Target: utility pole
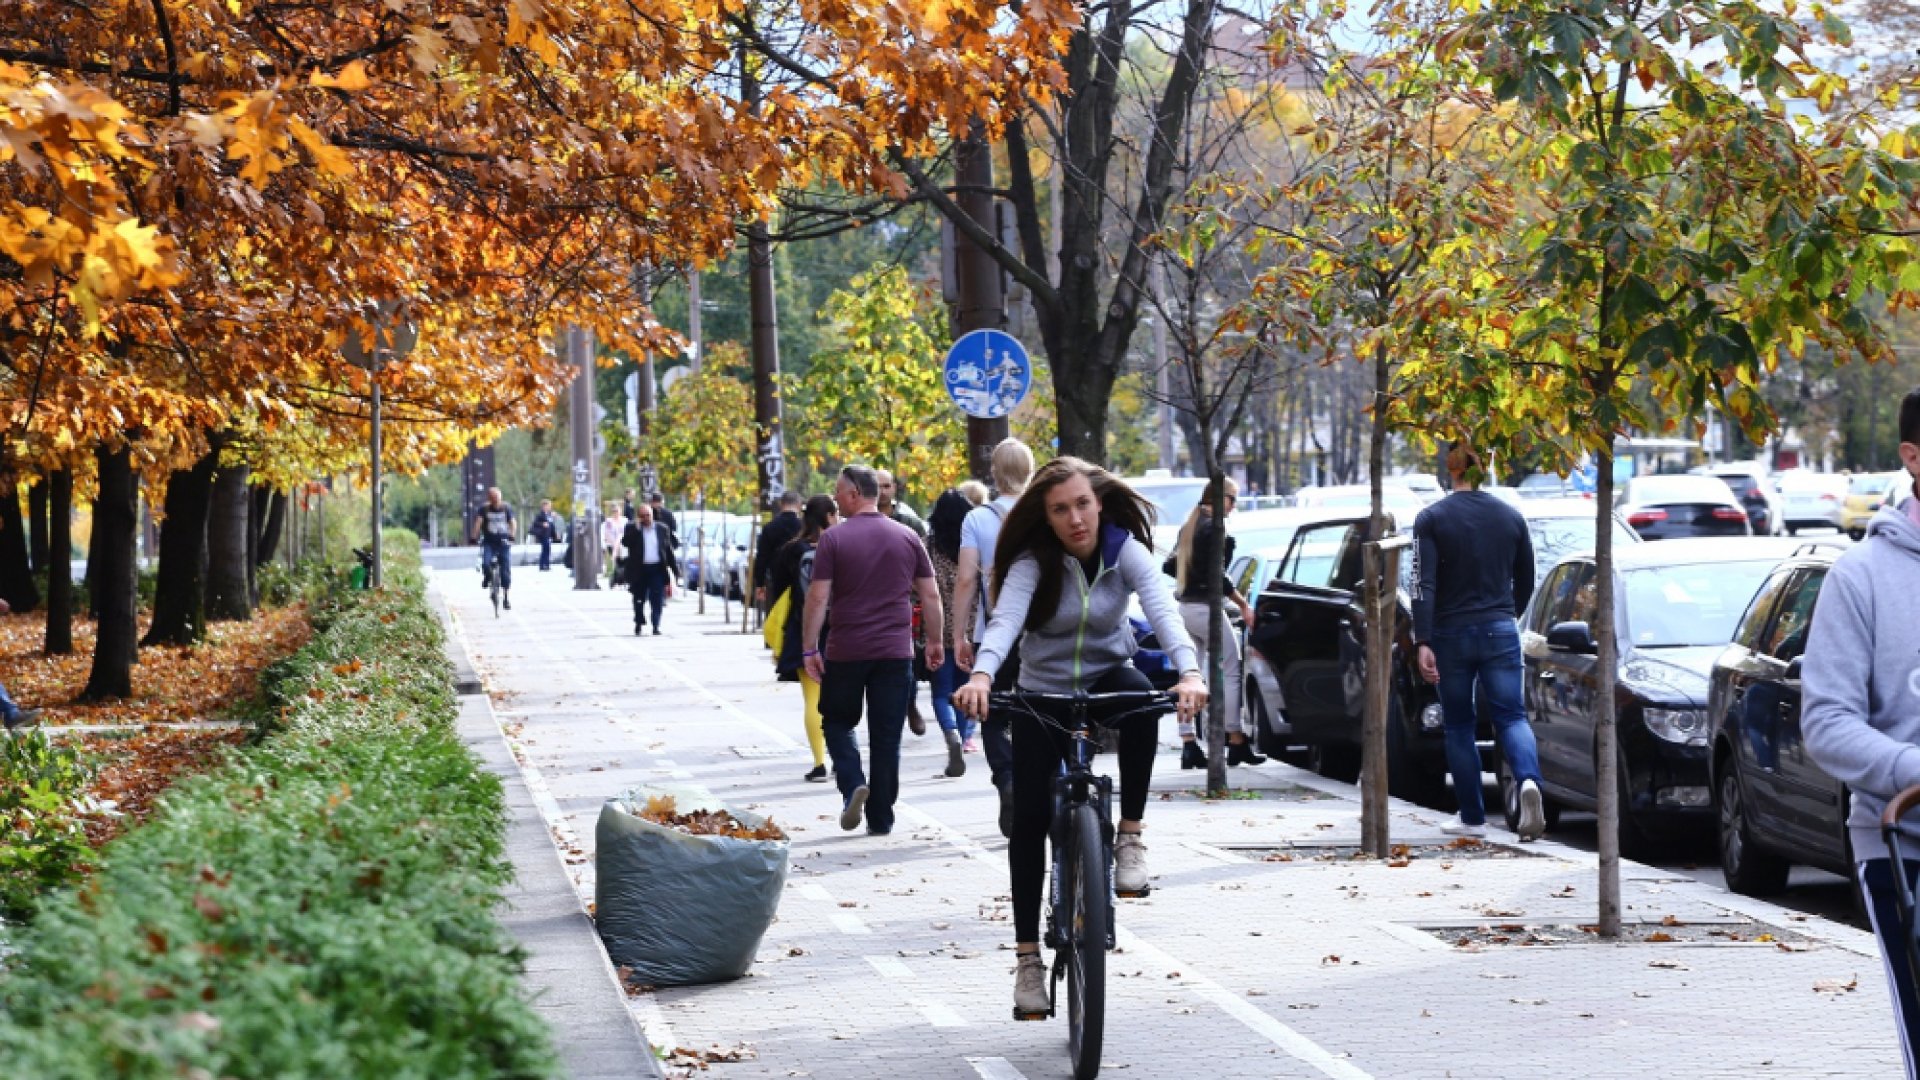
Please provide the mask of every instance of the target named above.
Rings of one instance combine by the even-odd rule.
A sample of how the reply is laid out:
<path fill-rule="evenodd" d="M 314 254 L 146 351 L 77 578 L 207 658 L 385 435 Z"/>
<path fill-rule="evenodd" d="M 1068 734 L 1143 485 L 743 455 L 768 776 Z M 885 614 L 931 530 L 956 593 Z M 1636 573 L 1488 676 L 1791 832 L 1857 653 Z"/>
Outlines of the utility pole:
<path fill-rule="evenodd" d="M 371 433 L 370 468 L 371 490 L 371 541 L 372 563 L 369 578 L 370 588 L 381 589 L 383 582 L 383 550 L 381 523 L 383 506 L 381 465 L 382 440 L 381 393 L 377 370 L 370 374 L 371 395 L 370 400 Z"/>
<path fill-rule="evenodd" d="M 771 240 L 766 222 L 758 218 L 747 226 L 749 264 L 750 340 L 753 368 L 756 452 L 758 467 L 758 511 L 769 521 L 785 491 L 783 442 L 780 405 L 777 388 L 779 363 Z M 762 92 L 754 71 L 752 56 L 744 42 L 740 48 L 742 98 L 749 115 L 758 114 Z"/>
<path fill-rule="evenodd" d="M 593 342 L 588 332 L 580 327 L 570 327 L 564 333 L 568 361 L 577 373 L 570 389 L 569 412 L 572 457 L 571 470 L 574 509 L 571 548 L 575 590 L 597 590 L 600 586 L 600 564 L 597 461 L 594 452 Z"/>
<path fill-rule="evenodd" d="M 1000 267 L 990 254 L 956 229 L 953 236 L 958 302 L 954 318 L 956 338 L 977 330 L 1005 330 L 1006 321 L 1004 288 Z M 956 151 L 957 203 L 967 215 L 991 234 L 997 234 L 992 190 L 993 180 L 991 151 L 982 126 L 976 121 L 967 140 Z M 995 446 L 1009 436 L 1010 426 L 1007 417 L 985 419 L 968 416 L 969 475 L 984 482 L 991 482 L 991 456 Z"/>
<path fill-rule="evenodd" d="M 689 335 L 692 346 L 692 354 L 690 360 L 690 366 L 692 374 L 698 374 L 701 370 L 704 352 L 702 317 L 701 270 L 695 269 L 689 273 L 688 283 L 689 309 Z"/>

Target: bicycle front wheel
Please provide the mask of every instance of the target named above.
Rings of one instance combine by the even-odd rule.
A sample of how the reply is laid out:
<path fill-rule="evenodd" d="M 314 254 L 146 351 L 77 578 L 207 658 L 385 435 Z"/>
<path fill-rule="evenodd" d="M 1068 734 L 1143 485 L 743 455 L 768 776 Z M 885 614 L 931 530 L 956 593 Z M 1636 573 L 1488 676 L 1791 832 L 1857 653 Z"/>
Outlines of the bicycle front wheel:
<path fill-rule="evenodd" d="M 1111 870 L 1100 817 L 1091 804 L 1075 807 L 1068 832 L 1072 849 L 1067 863 L 1069 925 L 1066 940 L 1070 1047 L 1075 1080 L 1091 1080 L 1098 1075 L 1103 1041 L 1107 945 L 1110 929 Z"/>

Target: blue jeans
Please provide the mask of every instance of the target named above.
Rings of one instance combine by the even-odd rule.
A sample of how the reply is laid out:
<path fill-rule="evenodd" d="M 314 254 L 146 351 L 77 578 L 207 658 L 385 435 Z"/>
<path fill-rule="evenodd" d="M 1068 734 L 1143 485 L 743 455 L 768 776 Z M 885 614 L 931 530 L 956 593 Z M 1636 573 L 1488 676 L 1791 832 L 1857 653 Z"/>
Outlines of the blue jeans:
<path fill-rule="evenodd" d="M 1446 757 L 1463 823 L 1485 824 L 1481 761 L 1476 742 L 1476 689 L 1489 705 L 1496 741 L 1515 782 L 1540 779 L 1536 742 L 1525 714 L 1522 693 L 1523 662 L 1517 627 L 1510 618 L 1434 630 L 1429 646 L 1433 649 L 1440 677 L 1438 688 L 1444 715 Z"/>
<path fill-rule="evenodd" d="M 510 589 L 511 581 L 511 573 L 510 540 L 502 539 L 482 538 L 482 559 L 483 569 L 491 563 L 498 576 L 500 587 L 504 590 Z"/>
<path fill-rule="evenodd" d="M 540 547 L 539 570 L 544 572 L 549 570 L 552 541 L 550 537 L 544 537 L 539 540 Z"/>
<path fill-rule="evenodd" d="M 1914 1049 L 1920 1042 L 1920 992 L 1916 988 L 1905 930 L 1901 923 L 1895 891 L 1891 858 L 1877 858 L 1856 863 L 1856 876 L 1872 926 L 1881 948 L 1890 997 L 1893 1001 L 1902 1050 L 1908 1076 L 1914 1075 Z M 1920 884 L 1920 863 L 1906 862 L 1909 886 Z"/>
<path fill-rule="evenodd" d="M 940 669 L 935 670 L 930 681 L 932 705 L 936 720 L 943 732 L 957 733 L 962 740 L 972 738 L 975 732 L 975 724 L 973 720 L 957 713 L 951 703 L 951 696 L 958 680 L 957 662 L 950 651 Z"/>
<path fill-rule="evenodd" d="M 823 732 L 843 800 L 850 798 L 856 787 L 869 786 L 865 815 L 870 830 L 888 832 L 894 824 L 894 805 L 898 797 L 900 751 L 908 704 L 915 686 L 911 659 L 826 661 L 820 704 Z M 871 776 L 862 770 L 854 729 L 861 721 L 863 700 L 867 719 Z"/>

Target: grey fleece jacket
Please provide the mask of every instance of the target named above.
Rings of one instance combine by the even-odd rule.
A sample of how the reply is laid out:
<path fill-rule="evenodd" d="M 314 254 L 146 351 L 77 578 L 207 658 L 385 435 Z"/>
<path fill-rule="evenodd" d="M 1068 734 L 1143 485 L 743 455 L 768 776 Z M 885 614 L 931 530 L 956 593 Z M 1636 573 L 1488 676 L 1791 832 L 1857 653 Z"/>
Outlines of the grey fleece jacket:
<path fill-rule="evenodd" d="M 1920 782 L 1920 531 L 1902 508 L 1883 507 L 1870 522 L 1866 541 L 1837 558 L 1820 592 L 1802 665 L 1802 731 L 1806 747 L 1815 762 L 1854 792 L 1849 822 L 1855 857 L 1861 861 L 1888 855 L 1878 827 L 1885 804 L 1899 791 Z M 1902 856 L 1920 853 L 1920 821 L 1911 816 L 1902 829 Z"/>
<path fill-rule="evenodd" d="M 1090 584 L 1078 559 L 1063 554 L 1065 576 L 1058 609 L 1039 628 L 1022 633 L 1039 575 L 1038 561 L 1027 554 L 1010 565 L 972 671 L 994 676 L 1017 640 L 1020 647 L 1019 688 L 1039 693 L 1071 693 L 1092 683 L 1101 674 L 1130 661 L 1137 648 L 1127 609 L 1129 596 L 1137 594 L 1147 618 L 1178 671 L 1197 670 L 1197 653 L 1156 559 L 1148 548 L 1116 526 L 1102 525 L 1100 569 Z"/>

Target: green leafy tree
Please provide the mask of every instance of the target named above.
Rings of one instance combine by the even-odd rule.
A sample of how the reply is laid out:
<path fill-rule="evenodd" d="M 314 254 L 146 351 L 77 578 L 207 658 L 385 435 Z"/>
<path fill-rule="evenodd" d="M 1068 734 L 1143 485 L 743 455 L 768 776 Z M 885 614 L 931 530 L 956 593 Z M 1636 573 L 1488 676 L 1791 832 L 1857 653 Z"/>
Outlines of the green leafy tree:
<path fill-rule="evenodd" d="M 967 476 L 966 423 L 944 390 L 941 341 L 932 333 L 931 296 L 895 265 L 857 276 L 849 288 L 833 293 L 825 308 L 838 341 L 816 354 L 804 377 L 788 381 L 789 457 L 802 457 L 816 473 L 825 473 L 838 464 L 861 461 L 890 469 L 904 490 L 926 502 Z"/>
<path fill-rule="evenodd" d="M 752 502 L 758 480 L 752 440 L 754 410 L 750 385 L 736 371 L 743 360 L 739 346 L 730 343 L 713 349 L 709 363 L 700 373 L 683 376 L 667 391 L 647 433 L 637 440 L 633 451 L 636 461 L 651 463 L 658 471 L 662 490 L 685 492 L 691 499 L 697 492 L 707 507 L 744 507 Z"/>
<path fill-rule="evenodd" d="M 1885 296 L 1897 307 L 1912 306 L 1920 274 L 1901 229 L 1913 209 L 1915 166 L 1905 158 L 1912 136 L 1858 107 L 1826 112 L 1845 98 L 1846 80 L 1812 63 L 1816 38 L 1844 43 L 1848 28 L 1823 7 L 1804 23 L 1784 9 L 1757 3 L 1521 0 L 1487 8 L 1461 0 L 1462 16 L 1438 31 L 1439 58 L 1473 57 L 1476 87 L 1512 105 L 1514 120 L 1531 131 L 1529 165 L 1538 188 L 1536 212 L 1488 237 L 1511 237 L 1531 266 L 1525 280 L 1487 283 L 1476 314 L 1456 312 L 1462 360 L 1428 368 L 1408 407 L 1440 407 L 1467 418 L 1484 441 L 1589 451 L 1598 459 L 1595 766 L 1601 824 L 1599 926 L 1606 937 L 1620 932 L 1619 863 L 1622 836 L 1637 838 L 1622 820 L 1613 706 L 1617 664 L 1610 517 L 1614 438 L 1631 430 L 1663 430 L 1711 405 L 1755 431 L 1770 420 L 1758 383 L 1780 360 L 1816 345 L 1842 357 L 1883 357 L 1887 350 L 1873 317 Z"/>

